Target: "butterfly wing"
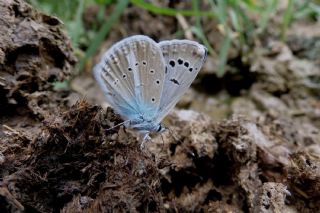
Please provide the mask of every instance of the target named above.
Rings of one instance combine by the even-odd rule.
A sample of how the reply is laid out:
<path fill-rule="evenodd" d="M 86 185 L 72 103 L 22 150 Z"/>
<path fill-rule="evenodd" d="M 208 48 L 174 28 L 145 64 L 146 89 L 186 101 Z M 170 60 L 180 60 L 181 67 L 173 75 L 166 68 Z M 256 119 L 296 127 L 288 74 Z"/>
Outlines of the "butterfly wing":
<path fill-rule="evenodd" d="M 142 115 L 149 117 L 155 116 L 158 111 L 164 79 L 164 74 L 165 64 L 160 47 L 153 40 L 146 36 L 137 35 L 125 39 L 117 43 L 108 50 L 103 56 L 101 61 L 94 69 L 94 75 L 97 81 L 104 92 L 109 103 L 125 120 L 133 120 Z"/>
<path fill-rule="evenodd" d="M 160 106 L 159 110 L 158 121 L 160 122 L 175 105 L 190 86 L 200 70 L 205 60 L 207 53 L 207 49 L 202 45 L 196 42 L 187 40 L 172 40 L 170 41 L 165 41 L 158 43 L 161 49 L 166 63 L 165 74 L 165 81 L 160 102 Z"/>

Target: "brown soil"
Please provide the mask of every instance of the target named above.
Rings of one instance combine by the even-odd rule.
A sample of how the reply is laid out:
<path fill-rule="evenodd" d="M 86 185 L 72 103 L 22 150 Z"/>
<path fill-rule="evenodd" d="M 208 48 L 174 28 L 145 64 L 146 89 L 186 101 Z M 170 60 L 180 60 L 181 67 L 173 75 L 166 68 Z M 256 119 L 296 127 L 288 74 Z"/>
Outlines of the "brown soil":
<path fill-rule="evenodd" d="M 174 110 L 165 121 L 170 130 L 160 135 L 155 135 L 142 151 L 134 132 L 121 127 L 105 131 L 122 120 L 109 108 L 102 108 L 98 105 L 105 106 L 90 73 L 84 73 L 73 80 L 71 84 L 73 91 L 54 91 L 52 82 L 68 78 L 76 61 L 72 48 L 59 19 L 40 13 L 21 0 L 0 0 L 0 170 L 0 212 L 320 212 L 320 74 L 319 49 L 313 48 L 319 42 L 320 34 L 315 34 L 315 26 L 309 23 L 302 23 L 306 33 L 302 35 L 290 29 L 288 44 L 271 38 L 255 43 L 247 57 L 247 63 L 243 63 L 239 50 L 235 46 L 229 54 L 228 70 L 238 70 L 237 74 L 227 74 L 219 80 L 214 73 L 216 69 L 217 56 L 211 56 L 194 85 L 197 90 L 190 90 L 187 96 L 177 105 L 205 112 L 201 113 L 191 110 Z M 136 8 L 129 7 L 121 19 L 121 25 L 111 32 L 106 47 L 121 38 L 120 34 L 147 34 L 158 40 L 171 37 L 181 23 L 177 23 L 176 18 L 154 15 Z M 204 19 L 206 32 L 211 43 L 215 43 L 212 39 L 219 39 L 211 21 Z M 153 28 L 147 28 L 142 24 L 147 21 Z M 86 99 L 78 98 L 85 94 Z"/>

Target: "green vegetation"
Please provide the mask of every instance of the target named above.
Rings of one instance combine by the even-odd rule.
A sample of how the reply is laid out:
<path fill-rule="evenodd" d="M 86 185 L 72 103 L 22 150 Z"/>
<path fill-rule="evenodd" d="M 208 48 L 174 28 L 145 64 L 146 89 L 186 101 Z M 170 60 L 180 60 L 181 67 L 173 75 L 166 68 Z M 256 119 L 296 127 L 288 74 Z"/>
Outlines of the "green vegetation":
<path fill-rule="evenodd" d="M 130 5 L 155 14 L 160 14 L 170 16 L 175 16 L 180 15 L 188 17 L 192 16 L 195 17 L 195 21 L 189 30 L 203 43 L 208 47 L 210 53 L 214 53 L 214 49 L 211 46 L 204 32 L 202 24 L 202 18 L 207 18 L 214 19 L 219 23 L 218 27 L 224 39 L 218 52 L 219 60 L 218 76 L 223 76 L 225 72 L 225 66 L 227 62 L 228 52 L 233 42 L 237 42 L 244 56 L 253 39 L 264 34 L 269 25 L 271 19 L 276 16 L 281 22 L 279 29 L 279 37 L 285 41 L 287 29 L 293 21 L 304 18 L 319 19 L 320 15 L 320 8 L 318 0 L 289 0 L 285 1 L 273 0 L 215 0 L 201 1 L 193 0 L 187 1 L 191 5 L 190 9 L 183 10 L 157 6 L 150 1 L 138 0 L 122 0 L 118 1 L 108 0 L 77 0 L 72 1 L 66 0 L 59 1 L 55 0 L 28 0 L 34 6 L 47 13 L 58 17 L 65 23 L 66 29 L 72 41 L 80 60 L 76 70 L 75 74 L 82 70 L 88 59 L 93 56 L 111 29 L 115 24 L 125 9 Z M 88 29 L 84 27 L 83 18 L 85 12 L 88 7 L 97 3 L 100 8 L 95 18 L 95 23 Z M 105 15 L 105 9 L 108 7 L 114 7 L 109 14 Z M 206 2 L 208 9 L 202 9 L 203 2 Z M 285 5 L 281 9 L 280 4 Z"/>

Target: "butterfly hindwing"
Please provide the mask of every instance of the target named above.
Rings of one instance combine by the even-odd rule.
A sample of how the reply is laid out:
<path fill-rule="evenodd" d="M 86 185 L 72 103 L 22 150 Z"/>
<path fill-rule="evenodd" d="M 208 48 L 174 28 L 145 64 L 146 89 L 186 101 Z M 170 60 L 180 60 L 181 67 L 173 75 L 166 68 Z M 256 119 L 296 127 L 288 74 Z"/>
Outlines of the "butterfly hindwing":
<path fill-rule="evenodd" d="M 190 86 L 200 70 L 205 60 L 207 53 L 207 49 L 202 45 L 196 42 L 187 40 L 173 40 L 169 41 L 165 41 L 158 43 L 161 49 L 166 63 L 165 74 L 165 81 L 162 93 L 160 104 L 158 120 L 160 122 L 175 105 Z"/>
<path fill-rule="evenodd" d="M 132 120 L 143 114 L 147 117 L 155 116 L 158 111 L 164 80 L 164 75 L 165 64 L 161 50 L 157 43 L 148 37 L 139 35 L 127 38 L 117 43 L 103 55 L 101 62 L 95 67 L 94 72 L 95 77 L 103 90 L 107 98 L 107 100 L 116 111 L 126 119 Z"/>

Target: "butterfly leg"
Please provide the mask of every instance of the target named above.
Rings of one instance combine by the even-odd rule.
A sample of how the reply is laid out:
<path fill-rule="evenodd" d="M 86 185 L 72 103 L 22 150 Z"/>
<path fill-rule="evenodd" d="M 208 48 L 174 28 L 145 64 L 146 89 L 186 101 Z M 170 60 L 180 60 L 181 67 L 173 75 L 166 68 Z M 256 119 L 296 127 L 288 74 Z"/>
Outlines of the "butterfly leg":
<path fill-rule="evenodd" d="M 151 137 L 149 135 L 149 131 L 141 131 L 140 134 L 140 138 L 142 141 L 140 147 L 141 151 L 142 150 L 144 149 L 144 145 L 146 141 L 151 141 Z"/>

